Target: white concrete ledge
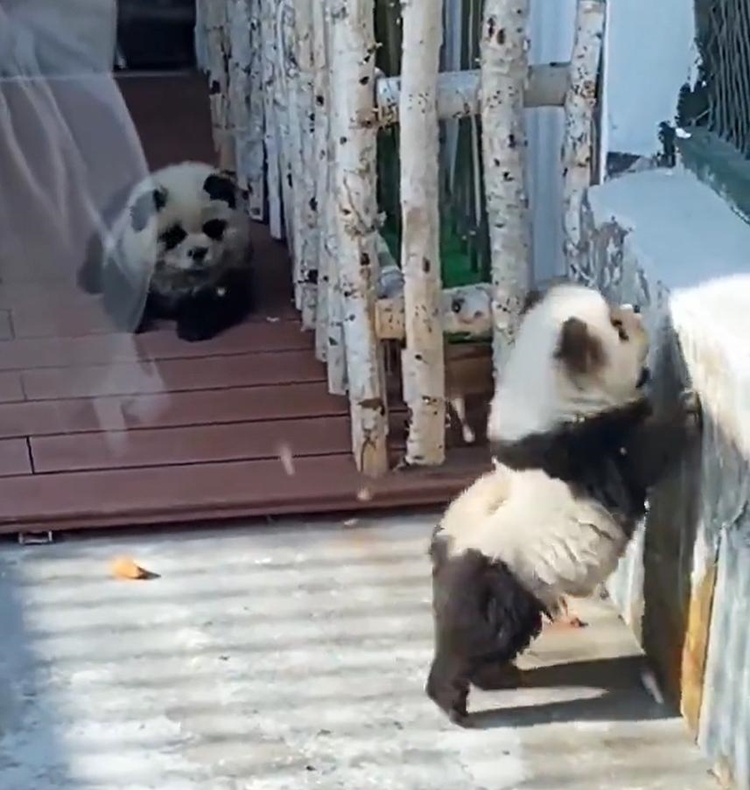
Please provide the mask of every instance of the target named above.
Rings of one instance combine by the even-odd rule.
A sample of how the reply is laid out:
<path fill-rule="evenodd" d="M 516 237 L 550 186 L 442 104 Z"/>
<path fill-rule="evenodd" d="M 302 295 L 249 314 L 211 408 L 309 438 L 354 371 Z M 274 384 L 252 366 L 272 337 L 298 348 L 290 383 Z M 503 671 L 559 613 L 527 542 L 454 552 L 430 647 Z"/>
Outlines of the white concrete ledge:
<path fill-rule="evenodd" d="M 679 386 L 690 384 L 701 396 L 705 418 L 699 458 L 686 459 L 681 469 L 652 494 L 648 519 L 609 584 L 612 597 L 652 658 L 669 694 L 677 699 L 689 724 L 719 773 L 732 775 L 737 787 L 750 787 L 750 640 L 746 623 L 750 604 L 750 227 L 714 192 L 682 168 L 631 173 L 590 189 L 582 209 L 585 250 L 579 273 L 582 279 L 602 288 L 612 298 L 642 305 L 654 338 L 652 353 L 657 402 L 667 409 Z"/>
<path fill-rule="evenodd" d="M 620 177 L 588 191 L 589 222 L 598 228 L 615 225 L 624 236 L 621 251 L 611 244 L 609 270 L 601 255 L 597 261 L 600 283 L 608 290 L 630 291 L 632 297 L 646 298 L 657 312 L 653 317 L 658 320 L 666 307 L 680 340 L 692 382 L 706 398 L 706 405 L 739 448 L 750 459 L 750 227 L 736 215 L 720 197 L 685 170 L 653 170 Z M 619 273 L 613 259 L 622 258 Z"/>

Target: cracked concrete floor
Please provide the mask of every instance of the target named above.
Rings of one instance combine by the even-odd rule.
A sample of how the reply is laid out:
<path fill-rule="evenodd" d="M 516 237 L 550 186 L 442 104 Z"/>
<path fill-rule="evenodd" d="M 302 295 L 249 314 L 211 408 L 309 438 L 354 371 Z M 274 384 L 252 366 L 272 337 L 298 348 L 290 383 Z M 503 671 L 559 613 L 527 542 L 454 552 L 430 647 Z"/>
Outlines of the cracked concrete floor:
<path fill-rule="evenodd" d="M 640 660 L 632 636 L 604 602 L 584 602 L 576 609 L 590 624 L 585 630 L 546 632 L 526 660 L 538 668 L 535 688 L 471 695 L 471 710 L 490 710 L 471 731 L 452 727 L 422 693 L 432 649 L 427 544 L 434 518 L 415 516 L 344 523 L 293 524 L 125 537 L 85 537 L 49 546 L 0 546 L 0 790 L 240 790 L 345 789 L 420 790 L 574 789 L 707 790 L 717 787 L 680 721 L 651 700 L 638 681 Z M 110 560 L 125 553 L 162 576 L 146 582 L 117 581 L 109 576 Z"/>

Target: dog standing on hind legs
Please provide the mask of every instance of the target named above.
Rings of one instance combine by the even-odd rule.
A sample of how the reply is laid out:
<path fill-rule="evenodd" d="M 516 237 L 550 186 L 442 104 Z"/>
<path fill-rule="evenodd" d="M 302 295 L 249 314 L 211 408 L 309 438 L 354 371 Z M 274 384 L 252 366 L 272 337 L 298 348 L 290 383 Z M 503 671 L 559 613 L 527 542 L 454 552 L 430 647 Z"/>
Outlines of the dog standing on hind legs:
<path fill-rule="evenodd" d="M 530 302 L 489 411 L 488 434 L 497 463 L 451 503 L 433 534 L 431 547 L 435 652 L 426 687 L 427 694 L 455 723 L 467 724 L 467 700 L 471 684 L 486 689 L 518 686 L 519 671 L 513 662 L 542 631 L 544 617 L 557 621 L 564 612 L 566 596 L 589 597 L 613 572 L 645 510 L 648 491 L 680 457 L 700 426 L 700 406 L 694 393 L 686 391 L 672 414 L 655 416 L 643 386 L 648 382 L 648 337 L 639 315 L 632 309 L 608 304 L 598 291 L 573 284 L 557 284 Z"/>

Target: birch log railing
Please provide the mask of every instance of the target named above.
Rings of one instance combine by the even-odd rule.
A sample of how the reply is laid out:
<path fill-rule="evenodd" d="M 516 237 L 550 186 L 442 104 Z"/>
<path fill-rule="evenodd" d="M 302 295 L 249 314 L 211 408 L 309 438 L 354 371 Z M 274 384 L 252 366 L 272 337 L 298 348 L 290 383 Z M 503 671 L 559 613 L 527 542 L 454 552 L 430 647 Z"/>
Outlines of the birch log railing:
<path fill-rule="evenodd" d="M 484 0 L 479 70 L 437 73 L 443 21 L 439 9 L 417 0 L 402 0 L 404 54 L 401 77 L 386 78 L 375 70 L 374 0 L 197 0 L 196 53 L 208 79 L 217 161 L 238 176 L 253 219 L 268 222 L 272 237 L 286 240 L 292 257 L 294 300 L 305 328 L 315 332 L 315 355 L 327 365 L 329 391 L 349 395 L 354 459 L 360 471 L 375 477 L 387 471 L 387 407 L 381 341 L 403 342 L 402 372 L 410 422 L 405 461 L 412 464 L 440 464 L 445 456 L 445 415 L 444 332 L 452 331 L 460 304 L 472 304 L 471 318 L 460 325 L 465 335 L 492 335 L 494 376 L 499 376 L 530 280 L 530 209 L 526 192 L 524 107 L 561 107 L 566 115 L 562 160 L 564 203 L 561 211 L 566 265 L 574 270 L 579 246 L 578 207 L 592 177 L 592 131 L 604 22 L 604 0 L 578 0 L 575 41 L 570 63 L 527 65 L 528 0 Z M 482 154 L 491 254 L 491 283 L 442 290 L 440 274 L 438 190 L 438 121 L 480 115 L 483 127 Z M 378 298 L 380 236 L 377 200 L 376 129 L 400 123 L 402 240 L 400 289 Z"/>

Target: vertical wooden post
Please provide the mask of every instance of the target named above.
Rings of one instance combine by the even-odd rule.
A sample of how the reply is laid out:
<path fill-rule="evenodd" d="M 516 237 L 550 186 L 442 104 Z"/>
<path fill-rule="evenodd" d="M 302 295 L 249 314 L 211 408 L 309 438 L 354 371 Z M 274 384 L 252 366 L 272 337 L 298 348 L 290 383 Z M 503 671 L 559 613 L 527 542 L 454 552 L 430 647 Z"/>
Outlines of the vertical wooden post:
<path fill-rule="evenodd" d="M 263 108 L 261 90 L 259 24 L 258 17 L 252 18 L 259 6 L 258 0 L 230 0 L 229 12 L 231 53 L 229 86 L 231 91 L 230 112 L 235 141 L 237 183 L 248 193 L 247 208 L 250 217 L 262 221 L 264 202 Z"/>
<path fill-rule="evenodd" d="M 287 41 L 293 44 L 294 30 L 294 7 L 293 0 L 275 0 L 274 17 L 272 21 L 273 36 L 276 43 L 275 56 L 274 103 L 276 115 L 276 130 L 278 146 L 285 237 L 292 259 L 295 284 L 298 264 L 296 232 L 293 197 L 294 162 L 293 157 L 293 133 L 296 129 L 292 122 L 292 114 L 296 108 L 294 104 L 290 105 L 290 97 L 287 89 L 290 63 Z M 295 286 L 295 305 L 300 307 L 296 300 L 297 294 Z"/>
<path fill-rule="evenodd" d="M 593 127 L 597 98 L 596 92 L 597 78 L 602 51 L 606 9 L 604 0 L 578 0 L 576 17 L 575 36 L 570 68 L 571 78 L 564 106 L 564 124 L 562 152 L 563 184 L 563 248 L 565 264 L 568 272 L 573 278 L 580 278 L 581 233 L 580 218 L 581 205 L 584 193 L 591 183 L 594 154 L 593 147 Z"/>
<path fill-rule="evenodd" d="M 208 67 L 207 40 L 207 24 L 206 20 L 207 10 L 207 0 L 195 0 L 195 9 L 194 46 L 195 50 L 196 64 L 199 70 L 205 73 Z"/>
<path fill-rule="evenodd" d="M 329 260 L 327 238 L 328 209 L 331 203 L 328 188 L 329 166 L 329 114 L 331 110 L 329 99 L 326 6 L 326 0 L 318 0 L 312 3 L 312 16 L 313 103 L 314 111 L 313 162 L 315 184 L 314 207 L 318 227 L 315 252 L 317 259 L 317 289 L 315 335 L 315 353 L 319 360 L 326 361 L 328 354 L 328 296 L 330 264 Z"/>
<path fill-rule="evenodd" d="M 297 114 L 301 136 L 301 173 L 297 184 L 301 240 L 300 245 L 300 259 L 302 324 L 305 329 L 313 329 L 316 324 L 318 260 L 317 253 L 317 242 L 319 227 L 316 197 L 315 140 L 313 40 L 313 7 L 319 4 L 321 0 L 296 0 L 296 51 L 298 66 L 298 77 L 296 87 Z"/>
<path fill-rule="evenodd" d="M 376 143 L 377 126 L 374 99 L 375 64 L 374 11 L 373 0 L 335 0 L 332 7 L 333 71 L 334 97 L 332 123 L 334 143 L 335 190 L 332 196 L 336 203 L 339 275 L 344 307 L 344 329 L 354 457 L 357 468 L 369 476 L 382 476 L 388 469 L 386 440 L 387 418 L 382 362 L 375 330 L 375 285 L 377 274 L 376 225 L 377 219 L 376 184 Z"/>
<path fill-rule="evenodd" d="M 442 328 L 439 193 L 439 133 L 437 107 L 437 84 L 443 28 L 442 2 L 428 9 L 421 0 L 402 0 L 403 45 L 400 106 L 400 189 L 403 230 L 402 241 L 406 344 L 402 354 L 404 394 L 410 416 L 405 460 L 407 464 L 441 464 L 445 458 L 445 386 L 444 341 Z"/>
<path fill-rule="evenodd" d="M 325 0 L 326 46 L 327 53 L 328 127 L 327 159 L 328 165 L 326 193 L 326 219 L 325 230 L 327 257 L 329 263 L 328 286 L 327 370 L 328 388 L 332 394 L 348 394 L 347 364 L 344 329 L 344 306 L 341 285 L 338 231 L 338 212 L 334 197 L 336 193 L 336 185 L 335 156 L 337 148 L 333 120 L 336 104 L 334 73 L 335 62 L 333 52 L 333 4 L 337 0 Z"/>
<path fill-rule="evenodd" d="M 218 156 L 218 166 L 234 173 L 236 160 L 234 148 L 234 137 L 231 125 L 229 77 L 228 66 L 231 56 L 230 48 L 229 17 L 228 0 L 217 0 L 205 6 L 207 29 L 208 80 L 214 143 Z"/>
<path fill-rule="evenodd" d="M 272 238 L 279 240 L 283 238 L 281 198 L 281 177 L 277 115 L 275 101 L 276 88 L 275 84 L 278 69 L 276 61 L 276 26 L 275 22 L 278 0 L 260 0 L 261 20 L 260 24 L 262 47 L 262 90 L 264 105 L 264 143 L 266 158 L 266 180 L 268 195 L 269 228 Z"/>
<path fill-rule="evenodd" d="M 282 126 L 284 143 L 282 157 L 287 175 L 283 179 L 284 200 L 287 235 L 293 262 L 293 285 L 295 305 L 299 310 L 302 306 L 302 287 L 304 283 L 303 260 L 303 246 L 304 232 L 302 216 L 303 186 L 302 138 L 303 134 L 298 92 L 300 73 L 297 36 L 297 15 L 306 0 L 282 0 L 278 20 L 279 64 L 279 103 L 286 120 Z"/>
<path fill-rule="evenodd" d="M 483 165 L 490 238 L 492 273 L 493 342 L 493 365 L 496 382 L 500 375 L 519 320 L 522 303 L 530 283 L 531 269 L 531 228 L 526 183 L 526 153 L 527 141 L 524 107 L 524 95 L 528 74 L 527 31 L 529 0 L 485 0 L 480 46 L 481 58 L 481 74 L 480 81 Z"/>
<path fill-rule="evenodd" d="M 248 192 L 247 209 L 252 219 L 259 221 L 264 219 L 265 192 L 263 127 L 264 113 L 262 86 L 262 45 L 260 35 L 260 0 L 230 0 L 230 39 L 232 56 L 230 66 L 231 114 L 235 140 L 236 168 L 239 185 Z"/>

